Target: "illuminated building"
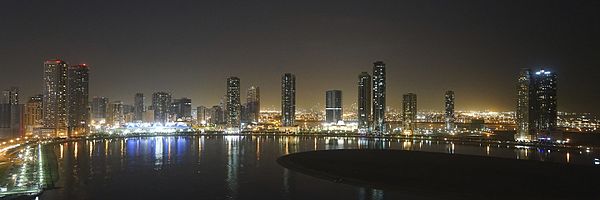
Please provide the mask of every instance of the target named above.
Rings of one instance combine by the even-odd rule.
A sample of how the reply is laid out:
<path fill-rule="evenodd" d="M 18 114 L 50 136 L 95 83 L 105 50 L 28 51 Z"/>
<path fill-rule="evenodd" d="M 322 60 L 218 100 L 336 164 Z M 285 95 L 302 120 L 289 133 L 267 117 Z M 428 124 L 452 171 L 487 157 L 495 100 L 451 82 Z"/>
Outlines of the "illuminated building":
<path fill-rule="evenodd" d="M 199 124 L 208 123 L 210 116 L 210 111 L 207 107 L 203 106 L 198 106 L 196 110 L 197 114 L 196 113 L 197 124 Z"/>
<path fill-rule="evenodd" d="M 357 77 L 359 78 L 358 85 L 358 111 L 357 115 L 358 119 L 358 124 L 359 132 L 366 133 L 370 131 L 371 104 L 371 76 L 367 72 L 363 72 Z"/>
<path fill-rule="evenodd" d="M 210 113 L 210 120 L 209 120 L 211 124 L 222 124 L 225 122 L 224 117 L 224 111 L 223 107 L 219 106 L 220 105 L 216 105 L 212 107 Z"/>
<path fill-rule="evenodd" d="M 88 128 L 90 117 L 89 110 L 89 67 L 85 64 L 81 64 L 68 67 L 68 95 L 67 93 L 68 101 L 68 130 L 69 136 L 80 134 L 84 134 L 88 132 Z"/>
<path fill-rule="evenodd" d="M 24 135 L 25 128 L 24 123 L 24 106 L 21 104 L 19 104 L 19 89 L 16 87 L 10 87 L 12 88 L 2 91 L 2 95 L 0 99 L 0 139 L 15 138 Z"/>
<path fill-rule="evenodd" d="M 115 102 L 111 102 L 108 106 L 108 114 L 107 123 L 111 125 L 120 125 L 125 123 L 125 118 L 124 107 L 123 102 L 119 101 L 113 101 Z"/>
<path fill-rule="evenodd" d="M 378 134 L 386 133 L 386 124 L 385 120 L 386 106 L 386 76 L 385 65 L 382 61 L 378 61 L 374 63 L 373 69 L 373 73 L 372 80 L 373 78 L 372 87 L 373 104 L 372 108 L 373 130 L 377 135 Z"/>
<path fill-rule="evenodd" d="M 529 125 L 533 132 L 539 135 L 549 135 L 551 132 L 556 130 L 557 122 L 557 77 L 556 73 L 542 69 L 531 75 L 530 102 Z"/>
<path fill-rule="evenodd" d="M 329 123 L 338 123 L 339 121 L 343 121 L 342 116 L 343 112 L 342 105 L 342 91 L 338 90 L 328 90 L 330 91 L 326 91 L 326 100 L 325 104 L 326 106 L 325 110 L 326 116 L 326 122 Z"/>
<path fill-rule="evenodd" d="M 44 124 L 45 128 L 51 129 L 55 136 L 66 136 L 67 126 L 68 101 L 67 96 L 68 74 L 68 67 L 66 62 L 57 59 L 55 60 L 48 60 L 44 62 L 44 72 L 43 76 L 44 80 L 44 88 L 43 93 L 44 97 L 43 106 Z"/>
<path fill-rule="evenodd" d="M 145 110 L 145 98 L 143 93 L 136 93 L 134 97 L 134 121 L 143 121 L 143 117 Z"/>
<path fill-rule="evenodd" d="M 403 94 L 403 110 L 402 114 L 403 122 L 403 130 L 404 134 L 413 134 L 414 132 L 414 126 L 416 121 L 417 115 L 417 95 L 413 93 Z"/>
<path fill-rule="evenodd" d="M 178 99 L 174 99 L 172 103 L 171 104 L 171 108 L 170 113 L 175 117 L 175 121 L 185 121 L 190 122 L 192 119 L 192 106 L 191 99 L 183 97 L 183 98 Z"/>
<path fill-rule="evenodd" d="M 28 100 L 25 106 L 24 121 L 25 125 L 26 133 L 30 134 L 34 132 L 34 129 L 41 128 L 43 125 L 42 105 L 43 99 L 43 95 L 40 94 L 32 97 Z"/>
<path fill-rule="evenodd" d="M 252 123 L 258 123 L 259 121 L 260 109 L 260 88 L 258 87 L 252 86 L 248 89 L 247 93 L 246 104 L 246 114 L 247 122 Z"/>
<path fill-rule="evenodd" d="M 164 123 L 168 122 L 169 110 L 171 103 L 171 94 L 170 94 L 166 92 L 156 92 L 154 93 L 153 94 L 152 105 L 154 112 L 154 118 L 155 122 L 161 123 L 165 124 Z"/>
<path fill-rule="evenodd" d="M 241 123 L 241 112 L 240 89 L 240 79 L 237 77 L 229 77 L 227 80 L 227 89 L 226 112 L 226 116 L 227 126 L 228 132 L 239 132 L 240 127 Z"/>
<path fill-rule="evenodd" d="M 445 125 L 446 131 L 451 132 L 454 130 L 455 114 L 454 110 L 455 100 L 455 96 L 454 91 L 446 91 L 445 94 Z"/>
<path fill-rule="evenodd" d="M 99 121 L 106 120 L 107 116 L 109 99 L 106 97 L 93 97 L 92 100 L 91 110 L 92 116 L 92 120 L 97 121 Z"/>
<path fill-rule="evenodd" d="M 296 97 L 295 99 L 296 91 L 295 82 L 296 78 L 294 74 L 289 73 L 285 73 L 282 77 L 281 87 L 282 91 L 281 107 L 281 120 L 282 126 L 287 127 L 296 125 L 295 124 Z"/>
<path fill-rule="evenodd" d="M 530 99 L 531 77 L 531 70 L 526 68 L 525 69 L 521 69 L 518 80 L 517 89 L 517 109 L 515 113 L 515 118 L 517 126 L 517 130 L 515 136 L 515 140 L 520 141 L 529 141 L 534 139 L 531 133 L 529 125 L 530 119 L 529 115 L 530 113 Z"/>

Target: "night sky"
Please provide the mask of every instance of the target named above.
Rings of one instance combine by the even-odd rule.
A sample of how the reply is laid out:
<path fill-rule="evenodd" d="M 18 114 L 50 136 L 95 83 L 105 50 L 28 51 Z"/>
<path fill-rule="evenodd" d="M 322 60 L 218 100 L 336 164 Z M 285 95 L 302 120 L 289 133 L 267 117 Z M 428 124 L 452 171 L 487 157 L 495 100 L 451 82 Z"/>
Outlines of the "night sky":
<path fill-rule="evenodd" d="M 600 1 L 446 1 L 401 1 L 397 0 L 385 1 L 281 1 L 152 1 L 146 0 L 98 1 L 1 0 L 0 5 L 0 89 L 18 85 L 26 97 L 42 91 L 43 60 L 58 57 L 72 64 L 85 63 L 91 66 L 90 96 L 104 96 L 132 104 L 134 92 L 144 92 L 148 98 L 154 90 L 171 92 L 175 98 L 190 97 L 195 105 L 215 105 L 224 94 L 227 76 L 238 76 L 242 82 L 242 95 L 250 85 L 260 86 L 263 108 L 280 108 L 280 76 L 286 72 L 295 73 L 297 78 L 297 105 L 304 109 L 324 105 L 325 90 L 342 89 L 345 107 L 356 102 L 358 74 L 362 71 L 372 72 L 372 63 L 380 59 L 387 64 L 388 106 L 400 108 L 402 94 L 412 92 L 418 94 L 419 110 L 442 110 L 444 90 L 455 90 L 457 110 L 484 109 L 498 111 L 514 110 L 517 74 L 520 68 L 548 66 L 559 74 L 559 110 L 600 113 L 597 101 L 600 97 Z"/>

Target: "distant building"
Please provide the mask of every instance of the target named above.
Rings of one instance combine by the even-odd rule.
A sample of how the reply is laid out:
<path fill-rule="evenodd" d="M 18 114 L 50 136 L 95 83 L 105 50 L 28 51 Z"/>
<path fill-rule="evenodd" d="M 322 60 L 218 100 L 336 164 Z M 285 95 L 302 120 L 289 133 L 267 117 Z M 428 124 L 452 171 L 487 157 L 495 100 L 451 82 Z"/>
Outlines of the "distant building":
<path fill-rule="evenodd" d="M 108 109 L 108 114 L 107 123 L 111 125 L 123 125 L 125 121 L 124 105 L 122 101 L 114 101 L 109 104 Z"/>
<path fill-rule="evenodd" d="M 250 123 L 257 123 L 259 122 L 260 110 L 260 88 L 258 87 L 252 86 L 247 90 L 246 105 L 246 114 L 247 122 Z"/>
<path fill-rule="evenodd" d="M 168 119 L 171 102 L 171 94 L 170 94 L 166 92 L 155 92 L 154 94 L 153 92 L 152 106 L 154 110 L 154 118 L 155 122 L 161 123 L 165 123 L 169 121 Z"/>
<path fill-rule="evenodd" d="M 446 91 L 445 96 L 445 121 L 446 131 L 448 132 L 452 132 L 455 128 L 454 124 L 455 120 L 455 114 L 454 110 L 455 100 L 455 96 L 454 91 Z"/>
<path fill-rule="evenodd" d="M 295 119 L 296 97 L 295 99 L 296 91 L 295 82 L 296 78 L 294 74 L 287 73 L 282 76 L 282 91 L 281 104 L 282 108 L 281 115 L 282 119 L 281 120 L 282 126 L 286 127 L 295 125 Z"/>
<path fill-rule="evenodd" d="M 373 130 L 376 134 L 381 134 L 386 133 L 386 124 L 385 120 L 386 106 L 386 78 L 385 63 L 379 61 L 374 63 L 373 69 L 373 73 L 372 80 L 373 78 L 372 86 L 373 104 L 372 108 Z"/>
<path fill-rule="evenodd" d="M 66 62 L 57 59 L 55 60 L 48 60 L 44 62 L 44 88 L 43 92 L 44 98 L 43 106 L 44 124 L 45 128 L 52 129 L 55 136 L 67 136 L 67 128 L 68 120 L 67 122 L 68 104 L 67 94 L 68 76 L 68 67 Z"/>
<path fill-rule="evenodd" d="M 370 131 L 371 106 L 371 76 L 367 72 L 363 72 L 357 77 L 359 78 L 358 85 L 358 111 L 357 115 L 358 119 L 358 124 L 359 132 L 366 133 Z"/>
<path fill-rule="evenodd" d="M 134 97 L 134 121 L 143 121 L 143 117 L 145 110 L 145 98 L 143 93 L 136 93 Z"/>
<path fill-rule="evenodd" d="M 223 107 L 219 106 L 220 105 L 216 105 L 211 108 L 210 117 L 210 123 L 218 125 L 219 124 L 223 124 L 225 123 L 224 116 L 224 111 Z"/>
<path fill-rule="evenodd" d="M 203 106 L 200 106 L 196 108 L 197 116 L 196 114 L 197 120 L 197 124 L 204 124 L 209 122 L 210 116 L 210 111 L 207 107 Z"/>
<path fill-rule="evenodd" d="M 192 104 L 191 99 L 184 97 L 179 99 L 174 99 L 172 103 L 171 104 L 171 109 L 170 113 L 175 117 L 175 121 L 179 121 L 190 122 L 192 121 Z"/>
<path fill-rule="evenodd" d="M 109 99 L 106 97 L 93 97 L 92 100 L 91 110 L 92 116 L 92 120 L 93 120 L 98 122 L 104 120 L 108 117 L 108 109 Z"/>
<path fill-rule="evenodd" d="M 530 69 L 522 69 L 519 75 L 517 87 L 517 106 L 516 115 L 517 131 L 515 135 L 515 140 L 522 141 L 529 141 L 538 140 L 544 138 L 552 138 L 552 133 L 556 131 L 557 123 L 557 73 L 543 69 L 532 73 Z"/>
<path fill-rule="evenodd" d="M 85 64 L 81 64 L 68 67 L 68 91 L 67 95 L 68 99 L 68 132 L 69 136 L 79 135 L 88 133 L 89 129 L 90 118 L 89 103 L 89 67 Z"/>
<path fill-rule="evenodd" d="M 342 114 L 343 116 L 342 99 L 342 91 L 340 90 L 328 90 L 330 91 L 326 91 L 325 99 L 326 99 L 325 105 L 326 105 L 325 111 L 326 115 L 326 122 L 329 123 L 338 123 L 339 121 L 343 121 Z"/>
<path fill-rule="evenodd" d="M 2 91 L 2 95 L 0 98 L 0 139 L 16 138 L 25 135 L 24 116 L 24 105 L 19 103 L 19 89 L 16 87 L 12 87 L 9 89 Z"/>
<path fill-rule="evenodd" d="M 43 95 L 40 94 L 32 97 L 28 100 L 25 106 L 24 120 L 26 133 L 29 134 L 33 134 L 35 129 L 37 129 L 43 127 L 43 117 L 42 113 L 43 107 L 42 108 L 43 99 Z"/>
<path fill-rule="evenodd" d="M 241 111 L 240 88 L 240 79 L 237 77 L 229 77 L 227 80 L 227 92 L 226 109 L 227 127 L 228 131 L 233 132 L 239 132 L 241 124 Z"/>
<path fill-rule="evenodd" d="M 417 117 L 417 95 L 413 93 L 403 94 L 403 110 L 402 114 L 403 124 L 403 133 L 411 135 L 414 134 L 415 124 Z"/>

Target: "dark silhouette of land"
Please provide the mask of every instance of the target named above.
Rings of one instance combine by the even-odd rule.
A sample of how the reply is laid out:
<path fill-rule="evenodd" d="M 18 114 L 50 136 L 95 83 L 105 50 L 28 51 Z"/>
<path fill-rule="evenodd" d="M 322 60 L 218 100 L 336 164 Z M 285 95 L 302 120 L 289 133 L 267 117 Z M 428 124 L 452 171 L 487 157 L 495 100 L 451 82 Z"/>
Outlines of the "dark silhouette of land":
<path fill-rule="evenodd" d="M 372 188 L 381 189 L 437 199 L 573 199 L 591 198 L 595 199 L 600 197 L 600 167 L 583 165 L 574 165 L 555 163 L 475 156 L 395 150 L 329 150 L 297 153 L 280 157 L 276 162 L 285 167 L 312 176 L 337 182 Z"/>

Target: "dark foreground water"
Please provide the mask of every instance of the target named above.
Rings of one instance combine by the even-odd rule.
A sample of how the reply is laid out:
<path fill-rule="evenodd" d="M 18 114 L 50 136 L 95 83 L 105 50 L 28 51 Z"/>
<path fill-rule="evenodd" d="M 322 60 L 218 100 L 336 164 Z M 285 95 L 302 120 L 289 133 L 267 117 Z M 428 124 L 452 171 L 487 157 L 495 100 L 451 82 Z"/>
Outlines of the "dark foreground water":
<path fill-rule="evenodd" d="M 328 137 L 260 136 L 175 136 L 171 137 L 149 137 L 79 141 L 52 145 L 58 161 L 59 180 L 55 185 L 59 188 L 44 192 L 38 199 L 279 199 L 420 199 L 419 195 L 408 195 L 398 191 L 387 191 L 341 184 L 315 178 L 285 169 L 275 162 L 278 157 L 295 152 L 332 149 L 380 149 L 385 148 L 502 157 L 574 164 L 595 165 L 594 158 L 600 158 L 598 153 L 581 149 L 563 150 L 548 148 L 516 147 L 499 144 L 462 143 L 441 141 Z"/>

